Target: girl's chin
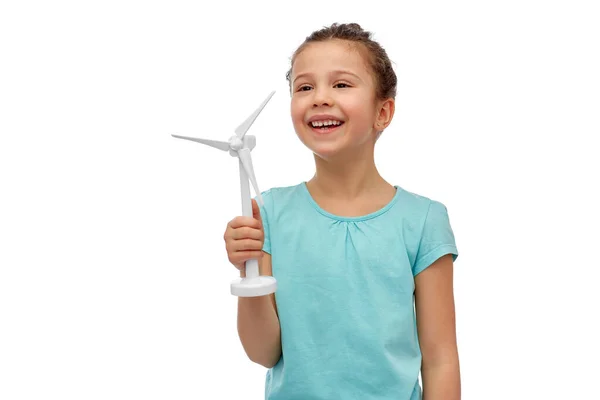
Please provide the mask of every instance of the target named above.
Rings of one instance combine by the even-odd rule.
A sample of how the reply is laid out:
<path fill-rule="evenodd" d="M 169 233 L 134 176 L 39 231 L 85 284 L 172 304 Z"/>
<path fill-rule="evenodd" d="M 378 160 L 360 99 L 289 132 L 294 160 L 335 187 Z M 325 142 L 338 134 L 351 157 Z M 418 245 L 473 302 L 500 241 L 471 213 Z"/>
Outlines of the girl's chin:
<path fill-rule="evenodd" d="M 330 143 L 328 144 L 323 143 L 305 142 L 306 147 L 312 151 L 316 155 L 323 159 L 330 159 L 335 157 L 343 152 L 344 148 L 339 144 Z"/>

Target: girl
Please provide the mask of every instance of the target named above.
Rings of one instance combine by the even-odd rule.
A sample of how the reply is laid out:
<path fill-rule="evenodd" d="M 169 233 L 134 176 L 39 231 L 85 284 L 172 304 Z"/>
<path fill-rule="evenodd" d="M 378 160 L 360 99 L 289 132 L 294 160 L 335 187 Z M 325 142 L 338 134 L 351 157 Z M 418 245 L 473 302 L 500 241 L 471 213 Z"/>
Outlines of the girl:
<path fill-rule="evenodd" d="M 228 223 L 224 236 L 229 259 L 244 277 L 244 261 L 259 257 L 261 275 L 273 275 L 279 284 L 275 295 L 238 299 L 238 334 L 249 359 L 268 368 L 264 398 L 271 400 L 391 399 L 414 400 L 458 400 L 460 396 L 460 375 L 456 340 L 453 289 L 453 264 L 458 254 L 446 207 L 441 203 L 407 191 L 384 180 L 374 164 L 374 148 L 377 138 L 393 119 L 396 77 L 386 52 L 357 24 L 334 24 L 310 35 L 294 54 L 287 77 L 291 93 L 291 116 L 297 136 L 314 154 L 316 171 L 311 180 L 293 186 L 273 188 L 262 193 L 265 207 L 259 207 L 253 199 L 254 218 L 238 216 Z"/>

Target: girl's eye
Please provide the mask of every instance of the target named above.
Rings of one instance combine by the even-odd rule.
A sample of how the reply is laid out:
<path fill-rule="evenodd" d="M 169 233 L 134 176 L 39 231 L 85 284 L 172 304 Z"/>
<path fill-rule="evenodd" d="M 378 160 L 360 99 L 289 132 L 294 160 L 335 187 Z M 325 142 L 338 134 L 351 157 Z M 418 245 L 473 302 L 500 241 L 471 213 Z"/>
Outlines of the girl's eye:
<path fill-rule="evenodd" d="M 310 86 L 306 85 L 304 85 L 300 87 L 299 86 L 298 91 L 305 91 L 310 90 Z"/>
<path fill-rule="evenodd" d="M 348 88 L 349 86 L 348 84 L 344 83 L 338 83 L 334 86 L 340 88 Z"/>

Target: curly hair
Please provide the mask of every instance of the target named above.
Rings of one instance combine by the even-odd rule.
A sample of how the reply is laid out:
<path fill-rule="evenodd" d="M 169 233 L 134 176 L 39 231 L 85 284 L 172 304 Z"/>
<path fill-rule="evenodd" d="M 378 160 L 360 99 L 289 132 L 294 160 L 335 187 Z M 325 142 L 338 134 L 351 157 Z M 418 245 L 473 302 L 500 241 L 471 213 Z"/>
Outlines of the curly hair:
<path fill-rule="evenodd" d="M 359 24 L 355 23 L 342 24 L 334 23 L 332 25 L 313 32 L 304 41 L 292 55 L 290 68 L 286 74 L 286 78 L 289 83 L 291 89 L 291 75 L 294 62 L 297 56 L 312 42 L 323 42 L 328 40 L 337 39 L 344 40 L 357 45 L 358 50 L 361 51 L 374 75 L 376 83 L 376 97 L 381 100 L 389 98 L 396 98 L 397 78 L 387 53 L 380 44 L 372 39 L 372 33 L 364 30 Z"/>

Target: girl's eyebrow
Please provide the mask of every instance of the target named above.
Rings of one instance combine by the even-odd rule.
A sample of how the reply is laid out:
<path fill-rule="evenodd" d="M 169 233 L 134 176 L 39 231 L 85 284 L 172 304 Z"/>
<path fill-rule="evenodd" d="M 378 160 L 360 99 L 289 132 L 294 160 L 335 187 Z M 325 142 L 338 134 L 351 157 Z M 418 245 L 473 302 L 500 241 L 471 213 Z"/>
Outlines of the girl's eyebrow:
<path fill-rule="evenodd" d="M 353 77 L 362 82 L 362 80 L 359 76 L 352 72 L 348 70 L 335 70 L 330 72 L 330 75 L 334 76 L 337 75 L 342 75 L 344 74 L 353 76 Z M 294 78 L 293 84 L 297 80 L 304 77 L 311 77 L 314 75 L 310 73 L 302 73 L 298 75 Z"/>
<path fill-rule="evenodd" d="M 342 75 L 344 74 L 353 76 L 353 77 L 362 82 L 362 79 L 356 74 L 350 71 L 346 70 L 336 70 L 331 73 L 331 75 Z"/>

